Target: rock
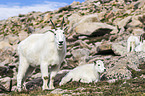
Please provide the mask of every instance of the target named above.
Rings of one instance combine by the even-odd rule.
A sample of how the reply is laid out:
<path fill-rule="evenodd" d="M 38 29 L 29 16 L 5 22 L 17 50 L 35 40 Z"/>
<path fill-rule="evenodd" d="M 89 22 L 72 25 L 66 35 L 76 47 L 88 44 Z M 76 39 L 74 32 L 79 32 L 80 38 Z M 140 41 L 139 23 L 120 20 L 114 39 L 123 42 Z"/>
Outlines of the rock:
<path fill-rule="evenodd" d="M 82 17 L 78 14 L 80 13 L 75 13 L 71 15 L 68 19 L 70 23 L 69 24 L 69 28 L 68 32 L 72 32 L 74 25 L 75 24 L 79 22 L 80 21 L 80 17 Z"/>
<path fill-rule="evenodd" d="M 59 8 L 58 10 L 45 12 L 44 13 L 40 12 L 31 12 L 27 14 L 21 14 L 18 16 L 11 17 L 6 20 L 1 20 L 0 23 L 0 78 L 3 84 L 2 90 L 0 86 L 0 93 L 3 89 L 6 90 L 5 85 L 8 85 L 9 79 L 6 77 L 13 78 L 13 84 L 14 82 L 13 91 L 15 87 L 16 89 L 16 84 L 17 70 L 19 62 L 17 50 L 16 50 L 19 43 L 30 35 L 33 34 L 39 34 L 44 33 L 51 29 L 51 24 L 49 20 L 51 19 L 55 23 L 56 27 L 60 27 L 60 23 L 63 17 L 65 18 L 64 28 L 69 28 L 69 30 L 65 32 L 66 37 L 67 41 L 67 55 L 63 63 L 60 68 L 63 72 L 58 74 L 55 78 L 55 86 L 59 86 L 58 85 L 61 79 L 69 70 L 75 68 L 77 66 L 82 64 L 91 63 L 99 59 L 103 60 L 104 64 L 108 71 L 101 76 L 108 79 L 104 81 L 113 82 L 117 80 L 125 79 L 134 78 L 134 73 L 136 72 L 141 73 L 137 76 L 144 78 L 144 75 L 141 75 L 143 67 L 144 69 L 145 55 L 144 50 L 141 52 L 126 53 L 126 49 L 127 43 L 127 39 L 130 35 L 132 33 L 139 37 L 141 34 L 145 33 L 145 0 L 84 0 L 86 1 L 81 3 L 75 1 L 70 5 Z M 41 89 L 42 85 L 41 72 L 38 70 L 26 81 L 27 85 L 27 89 L 30 90 Z M 61 94 L 62 89 L 57 89 L 53 91 L 52 90 L 52 94 Z M 67 72 L 64 72 L 64 69 L 68 70 Z M 140 70 L 140 66 L 142 66 L 141 72 Z M 67 92 L 71 90 L 66 90 Z"/>
<path fill-rule="evenodd" d="M 0 67 L 0 76 L 4 75 L 5 72 L 6 74 L 7 68 L 8 67 L 0 66 Z"/>
<path fill-rule="evenodd" d="M 40 78 L 36 78 L 26 83 L 26 89 L 28 90 L 32 90 L 41 89 L 42 83 L 42 79 Z"/>
<path fill-rule="evenodd" d="M 88 59 L 90 53 L 88 49 L 84 48 L 82 49 L 77 49 L 72 51 L 72 54 L 74 58 L 74 60 L 77 60 L 79 65 L 86 64 L 86 60 Z"/>
<path fill-rule="evenodd" d="M 112 11 L 106 15 L 106 18 L 109 19 L 113 17 L 114 17 L 114 13 Z"/>
<path fill-rule="evenodd" d="M 104 3 L 108 3 L 113 0 L 100 0 L 100 2 Z"/>
<path fill-rule="evenodd" d="M 114 25 L 117 25 L 119 21 L 123 20 L 121 19 L 123 18 L 116 18 L 113 22 Z"/>
<path fill-rule="evenodd" d="M 100 54 L 107 54 L 111 52 L 112 52 L 112 44 L 109 42 L 102 42 L 104 43 L 100 43 L 102 44 L 97 47 L 97 52 Z"/>
<path fill-rule="evenodd" d="M 36 30 L 31 26 L 28 26 L 27 29 L 28 33 L 32 33 Z"/>
<path fill-rule="evenodd" d="M 51 94 L 61 94 L 67 91 L 65 90 L 63 90 L 59 88 L 56 89 L 52 91 L 51 90 Z"/>
<path fill-rule="evenodd" d="M 59 8 L 58 13 L 59 11 L 59 13 L 64 11 L 68 11 L 72 10 L 72 7 L 69 5 L 67 5 L 67 6 Z"/>
<path fill-rule="evenodd" d="M 45 26 L 44 28 L 36 30 L 34 33 L 40 34 L 41 33 L 45 33 L 49 31 L 47 30 L 51 30 L 51 26 Z"/>
<path fill-rule="evenodd" d="M 82 23 L 77 26 L 76 27 L 74 31 L 80 34 L 85 35 L 89 35 L 102 36 L 106 34 L 109 34 L 111 31 L 116 29 L 116 27 L 109 25 L 105 23 L 103 23 L 97 22 L 99 23 L 95 22 L 97 23 L 93 22 L 92 23 L 86 22 L 88 23 Z"/>
<path fill-rule="evenodd" d="M 129 16 L 125 18 L 118 22 L 117 25 L 120 27 L 118 28 L 123 28 L 128 24 L 132 17 L 133 16 Z"/>
<path fill-rule="evenodd" d="M 145 25 L 145 15 L 142 16 L 138 18 L 140 21 L 141 22 Z"/>
<path fill-rule="evenodd" d="M 70 21 L 70 25 L 69 32 L 72 32 L 72 30 L 75 30 L 73 29 L 80 25 L 87 22 L 89 23 L 90 22 L 96 22 L 100 21 L 97 14 L 94 14 L 83 16 L 82 17 L 78 14 L 74 14 L 70 17 L 69 18 L 68 20 Z M 86 29 L 88 27 L 85 26 L 84 28 Z M 76 18 L 77 18 L 77 19 L 76 20 Z"/>
<path fill-rule="evenodd" d="M 7 36 L 9 43 L 10 44 L 14 45 L 18 43 L 19 42 L 18 38 L 19 37 L 13 34 Z"/>
<path fill-rule="evenodd" d="M 1 82 L 6 89 L 8 89 L 10 86 L 10 82 L 11 78 L 10 77 L 6 77 L 1 79 L 0 80 Z"/>
<path fill-rule="evenodd" d="M 112 80 L 114 81 L 124 79 L 129 79 L 133 77 L 131 76 L 135 74 L 131 72 L 133 71 L 131 70 L 140 71 L 140 69 L 138 69 L 138 68 L 141 63 L 140 59 L 142 58 L 143 61 L 141 62 L 144 62 L 145 58 L 140 55 L 144 55 L 145 53 L 143 52 L 137 52 L 139 53 L 132 52 L 134 53 L 129 53 L 123 56 L 115 57 L 111 58 L 108 63 L 106 62 L 104 63 L 108 66 L 106 66 L 107 70 L 105 73 L 102 73 L 106 75 L 105 77 L 107 77 L 108 82 L 111 82 Z"/>
<path fill-rule="evenodd" d="M 140 35 L 144 33 L 144 30 L 140 28 L 134 28 L 132 32 L 135 36 L 142 36 Z"/>
<path fill-rule="evenodd" d="M 6 76 L 12 77 L 13 75 L 13 73 L 12 68 L 4 66 L 0 66 L 0 76 L 3 77 L 8 77 Z M 15 66 L 14 65 L 14 67 L 15 67 Z"/>
<path fill-rule="evenodd" d="M 106 17 L 104 17 L 106 13 L 107 10 L 104 9 L 102 12 L 98 13 L 98 16 L 99 20 L 102 20 Z"/>
<path fill-rule="evenodd" d="M 32 90 L 41 89 L 42 85 L 43 81 L 42 83 L 42 78 L 40 77 L 33 79 L 32 80 L 27 82 L 26 85 L 26 89 L 28 90 Z M 66 75 L 68 71 L 64 71 L 66 70 L 59 72 L 58 73 L 55 77 L 54 80 L 54 86 L 58 86 L 60 81 L 61 81 L 62 78 Z M 32 75 L 32 77 L 33 77 L 33 76 Z"/>
<path fill-rule="evenodd" d="M 133 15 L 132 20 L 128 25 L 128 26 L 133 27 L 141 27 L 142 25 L 142 24 L 139 20 L 139 18 L 143 15 L 138 16 L 140 15 L 136 16 L 134 16 Z"/>
<path fill-rule="evenodd" d="M 21 31 L 19 34 L 19 40 L 21 41 L 28 37 L 28 33 L 24 31 Z"/>
<path fill-rule="evenodd" d="M 120 41 L 122 42 L 112 43 L 112 49 L 115 55 L 119 55 L 122 56 L 126 54 L 127 54 L 127 52 L 126 41 Z"/>
<path fill-rule="evenodd" d="M 80 2 L 73 1 L 73 3 L 71 3 L 71 6 L 75 6 L 80 4 Z"/>
<path fill-rule="evenodd" d="M 131 71 L 128 70 L 126 66 L 122 65 L 120 65 L 118 64 L 117 66 L 117 63 L 114 67 L 107 70 L 107 75 L 106 73 L 107 77 L 106 75 L 107 79 L 111 80 L 110 79 L 112 80 L 113 79 L 119 80 L 124 79 L 129 79 L 133 76 L 131 76 Z"/>
<path fill-rule="evenodd" d="M 49 21 L 51 16 L 50 13 L 46 13 L 44 16 L 43 21 L 45 22 Z"/>
<path fill-rule="evenodd" d="M 1 45 L 0 46 L 2 49 L 0 49 L 0 57 L 3 57 L 1 58 L 0 59 L 0 66 L 4 66 L 5 64 L 9 64 L 11 62 L 15 61 L 15 58 L 13 56 L 15 53 L 14 49 L 12 47 L 8 42 L 2 41 L 1 40 L 0 44 L 3 44 Z"/>
<path fill-rule="evenodd" d="M 12 46 L 8 43 L 10 42 L 2 41 L 0 43 L 0 50 L 4 49 L 5 48 L 12 48 Z"/>
<path fill-rule="evenodd" d="M 36 78 L 41 77 L 41 73 L 38 73 L 34 75 L 33 74 L 31 78 L 34 78 L 32 79 Z"/>

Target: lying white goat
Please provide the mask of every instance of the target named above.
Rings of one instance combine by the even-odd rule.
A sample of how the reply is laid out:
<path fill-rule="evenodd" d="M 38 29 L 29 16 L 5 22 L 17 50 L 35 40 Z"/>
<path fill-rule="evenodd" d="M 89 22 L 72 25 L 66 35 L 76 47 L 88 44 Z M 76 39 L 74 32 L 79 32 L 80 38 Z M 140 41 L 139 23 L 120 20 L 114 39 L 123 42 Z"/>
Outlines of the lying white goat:
<path fill-rule="evenodd" d="M 43 90 L 47 89 L 54 89 L 53 82 L 54 82 L 54 78 L 58 71 L 60 67 L 60 66 L 64 59 L 66 55 L 66 41 L 64 33 L 64 31 L 62 28 L 56 29 L 52 21 L 51 22 L 55 29 L 54 31 L 52 30 L 46 33 L 42 34 L 33 34 L 31 35 L 20 43 L 18 46 L 18 50 L 20 63 L 19 65 L 17 79 L 17 87 L 18 91 L 21 91 L 23 83 L 26 78 L 33 70 L 35 66 L 40 65 L 41 72 L 42 74 L 43 84 L 42 88 Z M 49 77 L 49 71 L 50 73 L 50 77 L 49 88 L 48 87 L 47 85 Z M 63 26 L 63 24 L 64 18 L 61 25 Z M 52 70 L 49 70 L 50 69 Z"/>
<path fill-rule="evenodd" d="M 98 61 L 94 62 L 94 64 L 87 64 L 79 66 L 72 70 L 68 73 L 66 74 L 68 75 L 64 76 L 59 84 L 60 86 L 68 82 L 72 79 L 72 81 L 79 81 L 85 83 L 89 83 L 93 81 L 97 82 L 98 80 L 99 82 L 100 78 L 99 73 L 101 73 L 105 71 L 106 71 L 106 70 L 102 61 L 100 60 L 96 60 Z"/>
<path fill-rule="evenodd" d="M 132 35 L 128 38 L 127 43 L 127 52 L 130 52 L 130 49 L 132 53 L 134 51 L 136 46 L 139 45 L 140 42 L 137 36 L 134 36 Z"/>

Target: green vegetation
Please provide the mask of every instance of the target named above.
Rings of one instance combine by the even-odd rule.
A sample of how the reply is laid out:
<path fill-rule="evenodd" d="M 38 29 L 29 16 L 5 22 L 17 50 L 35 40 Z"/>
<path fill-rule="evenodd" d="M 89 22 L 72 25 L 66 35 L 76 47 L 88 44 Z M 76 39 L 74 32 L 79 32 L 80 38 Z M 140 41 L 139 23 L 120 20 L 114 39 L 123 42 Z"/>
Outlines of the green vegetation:
<path fill-rule="evenodd" d="M 56 87 L 61 89 L 64 90 L 68 90 L 60 94 L 51 94 L 51 91 L 43 91 L 40 89 L 39 89 L 32 91 L 15 92 L 8 93 L 8 95 L 15 96 L 34 96 L 39 95 L 44 96 L 48 95 L 46 96 L 53 96 L 70 95 L 74 95 L 85 96 L 83 95 L 92 96 L 96 96 L 94 95 L 101 96 L 145 96 L 145 78 L 137 78 L 133 79 L 125 80 L 120 80 L 113 83 L 109 83 L 105 81 L 102 81 L 97 83 L 93 83 L 87 84 L 76 82 L 70 82 L 62 86 L 56 86 Z"/>

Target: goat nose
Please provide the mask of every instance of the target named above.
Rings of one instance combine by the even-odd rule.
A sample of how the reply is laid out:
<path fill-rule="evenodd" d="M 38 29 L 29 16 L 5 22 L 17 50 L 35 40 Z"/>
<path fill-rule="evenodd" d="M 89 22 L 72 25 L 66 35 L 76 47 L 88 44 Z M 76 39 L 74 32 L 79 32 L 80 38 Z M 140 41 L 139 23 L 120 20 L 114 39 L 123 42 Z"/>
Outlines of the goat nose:
<path fill-rule="evenodd" d="M 104 69 L 104 72 L 106 72 L 106 69 Z"/>
<path fill-rule="evenodd" d="M 62 44 L 63 42 L 64 41 L 60 41 L 58 42 Z"/>

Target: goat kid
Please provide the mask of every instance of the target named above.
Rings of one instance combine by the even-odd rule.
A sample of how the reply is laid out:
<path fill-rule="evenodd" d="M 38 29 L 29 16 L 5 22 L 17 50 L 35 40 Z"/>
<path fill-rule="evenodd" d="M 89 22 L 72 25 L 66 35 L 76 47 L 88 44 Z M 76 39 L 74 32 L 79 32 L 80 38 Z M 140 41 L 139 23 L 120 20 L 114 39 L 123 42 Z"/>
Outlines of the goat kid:
<path fill-rule="evenodd" d="M 98 82 L 100 79 L 99 73 L 102 73 L 107 70 L 106 69 L 104 66 L 103 61 L 99 60 L 97 60 L 97 61 L 91 64 L 87 64 L 79 66 L 75 68 L 68 73 L 66 74 L 68 75 L 64 76 L 59 84 L 60 86 L 68 82 L 72 79 L 72 81 L 77 81 L 77 82 L 79 81 L 85 83 L 89 83 L 93 81 Z"/>
<path fill-rule="evenodd" d="M 61 28 L 56 29 L 52 21 L 50 20 L 55 29 L 53 30 L 48 31 L 47 33 L 41 34 L 33 34 L 31 35 L 20 43 L 18 46 L 19 61 L 19 65 L 17 79 L 17 90 L 21 92 L 23 83 L 28 75 L 31 73 L 32 73 L 36 66 L 40 65 L 40 66 L 43 82 L 42 90 L 49 89 L 54 89 L 54 85 L 53 84 L 55 75 L 56 75 L 60 68 L 60 66 L 64 59 L 66 55 L 66 42 L 63 27 L 62 29 L 64 18 L 63 19 Z M 49 88 L 47 85 L 49 77 L 50 77 L 49 86 Z"/>

